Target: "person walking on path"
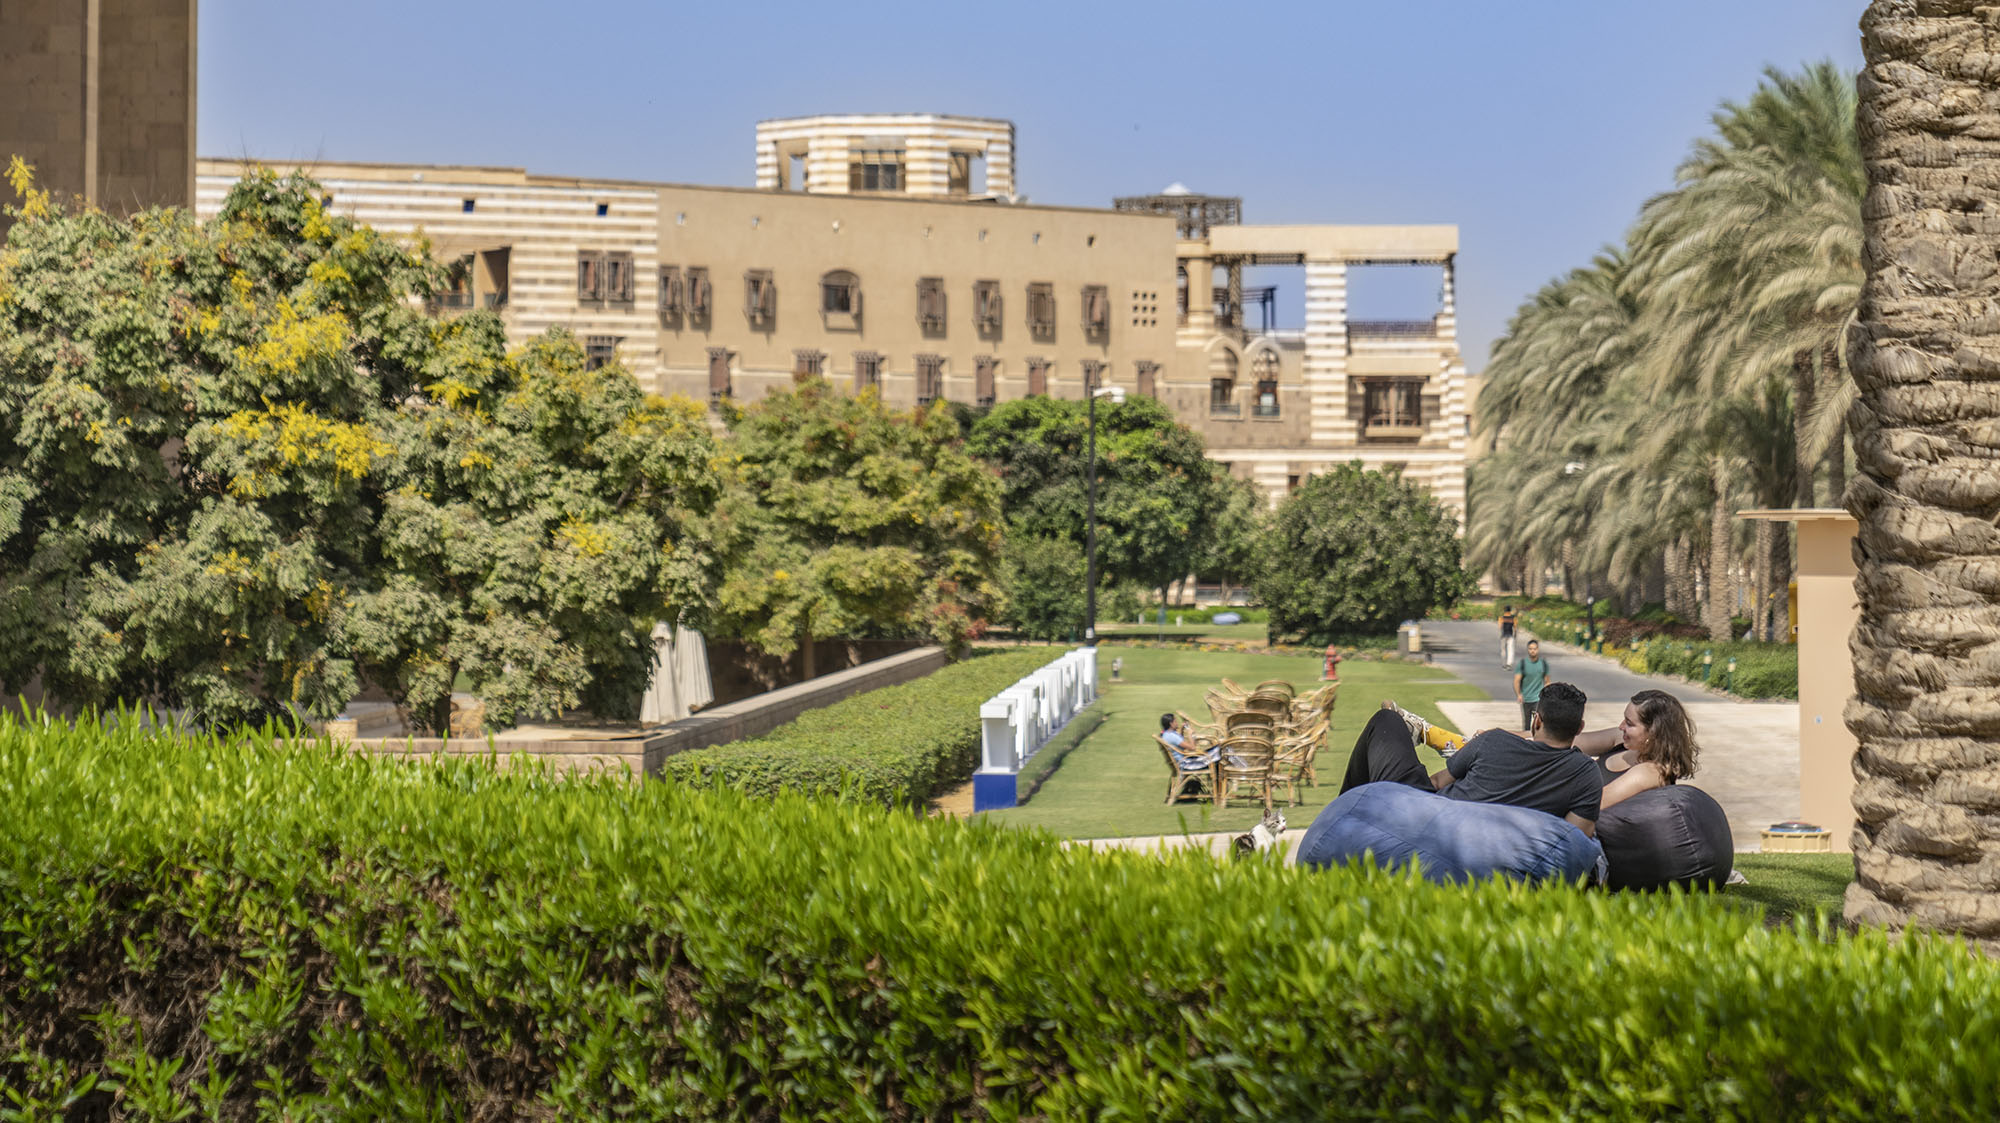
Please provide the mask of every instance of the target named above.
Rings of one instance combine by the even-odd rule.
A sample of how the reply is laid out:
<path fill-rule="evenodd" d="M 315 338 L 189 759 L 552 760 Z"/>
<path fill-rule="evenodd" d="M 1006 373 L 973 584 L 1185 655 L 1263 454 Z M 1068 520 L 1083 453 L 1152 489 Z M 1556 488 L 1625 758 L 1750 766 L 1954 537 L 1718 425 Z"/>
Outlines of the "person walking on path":
<path fill-rule="evenodd" d="M 1505 604 L 1498 618 L 1501 639 L 1502 667 L 1512 667 L 1515 663 L 1515 637 L 1518 615 L 1510 604 Z"/>
<path fill-rule="evenodd" d="M 1541 657 L 1539 641 L 1530 640 L 1526 647 L 1525 657 L 1513 665 L 1513 684 L 1516 697 L 1522 708 L 1522 729 L 1531 730 L 1536 703 L 1540 700 L 1545 685 L 1549 680 L 1550 669 L 1547 660 Z"/>

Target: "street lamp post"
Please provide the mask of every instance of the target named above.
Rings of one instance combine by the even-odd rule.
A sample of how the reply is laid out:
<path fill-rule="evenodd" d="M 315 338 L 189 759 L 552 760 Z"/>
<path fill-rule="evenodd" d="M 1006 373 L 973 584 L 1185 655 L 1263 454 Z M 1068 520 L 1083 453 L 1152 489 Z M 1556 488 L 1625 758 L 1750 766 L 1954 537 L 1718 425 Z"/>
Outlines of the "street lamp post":
<path fill-rule="evenodd" d="M 1084 644 L 1092 647 L 1096 646 L 1095 623 L 1095 499 L 1096 485 L 1095 448 L 1095 402 L 1101 396 L 1109 397 L 1114 404 L 1120 404 L 1124 399 L 1123 387 L 1088 388 L 1087 457 L 1086 596 L 1086 626 L 1084 632 Z"/>

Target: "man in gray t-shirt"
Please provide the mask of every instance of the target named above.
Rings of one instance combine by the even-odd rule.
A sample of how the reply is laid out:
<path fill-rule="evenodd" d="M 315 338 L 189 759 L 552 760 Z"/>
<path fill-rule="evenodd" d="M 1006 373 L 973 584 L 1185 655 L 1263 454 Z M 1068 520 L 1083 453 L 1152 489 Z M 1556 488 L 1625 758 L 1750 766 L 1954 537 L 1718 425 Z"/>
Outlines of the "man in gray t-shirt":
<path fill-rule="evenodd" d="M 1527 807 L 1564 818 L 1592 837 L 1601 807 L 1601 783 L 1594 760 L 1573 748 L 1573 740 L 1582 729 L 1585 694 L 1571 683 L 1549 683 L 1542 691 L 1533 716 L 1533 740 L 1495 729 L 1475 736 L 1447 760 L 1445 770 L 1429 774 L 1415 753 L 1414 740 L 1393 709 L 1373 716 L 1350 761 L 1341 792 L 1365 783 L 1390 781 L 1425 790 L 1435 790 L 1450 799 Z"/>

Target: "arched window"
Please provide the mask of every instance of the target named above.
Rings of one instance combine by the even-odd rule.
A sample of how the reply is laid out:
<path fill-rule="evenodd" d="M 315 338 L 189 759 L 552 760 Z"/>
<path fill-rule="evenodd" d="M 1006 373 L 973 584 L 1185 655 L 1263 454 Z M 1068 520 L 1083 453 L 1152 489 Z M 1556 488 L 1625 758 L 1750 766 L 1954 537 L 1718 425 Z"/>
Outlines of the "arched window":
<path fill-rule="evenodd" d="M 1240 415 L 1240 406 L 1234 399 L 1238 360 L 1234 352 L 1223 349 L 1217 351 L 1210 359 L 1211 389 L 1210 414 L 1233 417 Z"/>
<path fill-rule="evenodd" d="M 830 315 L 858 315 L 861 310 L 861 295 L 858 278 L 854 273 L 844 270 L 835 270 L 824 274 L 821 279 L 823 313 Z"/>
<path fill-rule="evenodd" d="M 1269 348 L 1258 352 L 1253 361 L 1253 375 L 1256 382 L 1256 396 L 1252 415 L 1260 417 L 1275 417 L 1279 415 L 1278 383 L 1280 364 L 1279 355 Z"/>

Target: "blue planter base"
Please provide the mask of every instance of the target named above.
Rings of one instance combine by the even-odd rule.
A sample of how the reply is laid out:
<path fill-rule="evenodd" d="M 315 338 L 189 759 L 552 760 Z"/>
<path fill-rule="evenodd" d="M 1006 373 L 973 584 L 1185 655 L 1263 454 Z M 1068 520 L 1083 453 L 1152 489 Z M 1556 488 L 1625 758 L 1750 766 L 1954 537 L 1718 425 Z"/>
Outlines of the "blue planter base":
<path fill-rule="evenodd" d="M 979 772 L 973 776 L 974 813 L 1018 806 L 1017 786 L 1018 774 L 998 772 L 991 773 Z"/>

